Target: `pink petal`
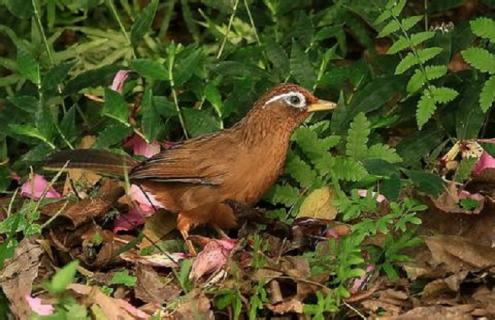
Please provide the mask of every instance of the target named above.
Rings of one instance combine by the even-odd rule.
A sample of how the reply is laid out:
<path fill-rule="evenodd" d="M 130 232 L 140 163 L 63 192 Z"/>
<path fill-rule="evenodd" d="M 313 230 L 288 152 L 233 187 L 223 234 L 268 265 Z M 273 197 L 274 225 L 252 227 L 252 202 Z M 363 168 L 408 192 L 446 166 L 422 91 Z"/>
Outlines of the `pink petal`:
<path fill-rule="evenodd" d="M 124 146 L 127 147 L 132 148 L 134 155 L 141 155 L 147 158 L 149 158 L 155 155 L 161 151 L 160 144 L 156 141 L 148 143 L 142 138 L 138 135 L 134 135 L 125 142 Z"/>
<path fill-rule="evenodd" d="M 475 165 L 472 171 L 474 175 L 480 175 L 483 170 L 490 168 L 495 168 L 495 158 L 494 158 L 489 154 L 485 151 L 483 153 Z"/>
<path fill-rule="evenodd" d="M 379 203 L 381 203 L 386 200 L 386 197 L 381 194 L 376 195 L 378 194 L 376 192 L 372 192 L 372 197 L 376 197 L 376 201 Z M 368 192 L 368 190 L 364 189 L 359 189 L 358 192 L 359 196 L 364 198 L 365 197 L 367 196 Z"/>
<path fill-rule="evenodd" d="M 143 216 L 138 208 L 131 208 L 127 213 L 119 215 L 114 222 L 113 232 L 116 233 L 120 231 L 127 231 L 132 230 L 144 224 L 145 220 Z"/>
<path fill-rule="evenodd" d="M 129 190 L 128 194 L 131 199 L 139 204 L 142 210 L 146 214 L 150 214 L 154 213 L 153 207 L 158 208 L 165 208 L 155 197 L 153 194 L 147 192 L 146 194 L 138 185 L 132 184 Z"/>
<path fill-rule="evenodd" d="M 219 270 L 224 267 L 232 250 L 236 244 L 236 240 L 212 240 L 207 243 L 202 251 L 198 255 L 195 259 L 193 263 L 190 275 L 189 274 L 190 279 L 195 280 L 200 279 L 203 275 L 207 274 L 212 273 Z"/>
<path fill-rule="evenodd" d="M 130 72 L 130 70 L 119 70 L 116 74 L 113 80 L 111 87 L 111 89 L 120 93 L 122 93 L 125 81 L 127 79 Z"/>
<path fill-rule="evenodd" d="M 370 273 L 374 271 L 375 267 L 374 265 L 370 264 L 369 264 L 366 269 L 366 273 L 358 279 L 355 279 L 352 284 L 351 288 L 349 289 L 350 293 L 354 294 L 360 291 L 363 286 L 363 285 L 367 280 Z"/>
<path fill-rule="evenodd" d="M 49 184 L 47 180 L 42 176 L 35 173 L 32 178 L 27 180 L 21 187 L 21 195 L 35 200 L 39 200 L 43 194 L 43 193 Z M 47 192 L 44 198 L 61 198 L 61 196 L 53 187 L 49 187 Z"/>
<path fill-rule="evenodd" d="M 340 237 L 338 233 L 335 228 L 330 228 L 332 229 L 328 229 L 325 233 L 325 237 L 329 238 L 333 238 L 338 239 Z"/>
<path fill-rule="evenodd" d="M 53 306 L 49 304 L 43 304 L 41 299 L 39 298 L 33 298 L 28 294 L 24 296 L 29 306 L 33 312 L 39 315 L 43 316 L 47 316 L 53 314 L 54 310 Z"/>

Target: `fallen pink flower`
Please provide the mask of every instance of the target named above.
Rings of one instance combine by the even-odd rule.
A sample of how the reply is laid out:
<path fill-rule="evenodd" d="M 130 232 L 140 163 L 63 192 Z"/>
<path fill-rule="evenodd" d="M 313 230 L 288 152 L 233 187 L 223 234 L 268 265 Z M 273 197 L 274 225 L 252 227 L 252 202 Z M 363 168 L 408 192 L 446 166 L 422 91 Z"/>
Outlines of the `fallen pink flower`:
<path fill-rule="evenodd" d="M 485 151 L 484 151 L 481 156 L 476 163 L 472 171 L 473 174 L 477 176 L 481 174 L 483 170 L 491 168 L 495 168 L 495 158 L 494 158 L 489 154 Z"/>
<path fill-rule="evenodd" d="M 124 143 L 124 147 L 132 148 L 134 155 L 140 155 L 149 158 L 155 155 L 161 151 L 160 143 L 156 141 L 150 142 L 152 143 L 147 143 L 143 138 L 138 135 L 134 135 Z"/>
<path fill-rule="evenodd" d="M 379 203 L 381 203 L 384 201 L 386 201 L 386 197 L 381 194 L 376 195 L 378 194 L 376 192 L 372 192 L 372 197 L 376 197 L 376 201 Z M 359 189 L 358 192 L 359 196 L 364 198 L 365 197 L 368 195 L 368 190 L 364 189 Z"/>
<path fill-rule="evenodd" d="M 354 294 L 358 292 L 363 288 L 365 284 L 369 279 L 370 273 L 374 271 L 375 270 L 375 266 L 371 264 L 369 264 L 366 269 L 366 271 L 364 275 L 363 275 L 359 278 L 354 280 L 350 289 L 349 290 L 351 294 Z"/>
<path fill-rule="evenodd" d="M 42 175 L 35 174 L 23 184 L 21 188 L 21 194 L 22 196 L 36 200 L 38 200 L 42 197 L 45 190 L 47 190 L 44 196 L 46 198 L 61 198 L 61 196 L 53 187 L 49 187 L 49 183 Z"/>
<path fill-rule="evenodd" d="M 194 281 L 200 279 L 203 275 L 212 273 L 217 271 L 224 267 L 228 260 L 228 257 L 238 241 L 231 239 L 225 240 L 221 240 L 211 239 L 205 246 L 195 259 L 193 263 L 189 278 Z"/>
<path fill-rule="evenodd" d="M 145 193 L 138 185 L 132 184 L 129 190 L 128 194 L 132 201 L 135 201 L 139 206 L 145 216 L 150 216 L 155 212 L 154 208 L 165 208 L 154 196 L 153 194 L 149 193 Z"/>
<path fill-rule="evenodd" d="M 45 316 L 52 315 L 54 311 L 54 307 L 50 304 L 43 304 L 42 300 L 39 298 L 33 298 L 28 294 L 24 296 L 28 304 L 32 311 L 38 315 L 43 316 Z"/>
<path fill-rule="evenodd" d="M 143 215 L 138 208 L 131 208 L 127 213 L 119 215 L 114 221 L 113 233 L 116 233 L 120 231 L 127 231 L 132 230 L 144 224 L 145 220 Z"/>
<path fill-rule="evenodd" d="M 112 82 L 111 89 L 120 93 L 122 93 L 124 85 L 125 82 L 128 77 L 130 70 L 119 70 L 114 77 L 114 78 Z"/>

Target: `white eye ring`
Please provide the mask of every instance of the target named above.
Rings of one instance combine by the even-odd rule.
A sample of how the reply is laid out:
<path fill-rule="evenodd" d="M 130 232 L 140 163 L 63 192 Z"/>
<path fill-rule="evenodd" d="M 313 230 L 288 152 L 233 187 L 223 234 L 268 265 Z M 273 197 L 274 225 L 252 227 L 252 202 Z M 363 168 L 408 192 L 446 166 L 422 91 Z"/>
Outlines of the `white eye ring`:
<path fill-rule="evenodd" d="M 286 93 L 275 96 L 271 98 L 265 102 L 265 106 L 271 103 L 280 99 L 284 99 L 287 104 L 292 107 L 300 109 L 306 107 L 306 100 L 303 94 L 299 92 L 295 91 L 291 91 L 291 92 Z"/>

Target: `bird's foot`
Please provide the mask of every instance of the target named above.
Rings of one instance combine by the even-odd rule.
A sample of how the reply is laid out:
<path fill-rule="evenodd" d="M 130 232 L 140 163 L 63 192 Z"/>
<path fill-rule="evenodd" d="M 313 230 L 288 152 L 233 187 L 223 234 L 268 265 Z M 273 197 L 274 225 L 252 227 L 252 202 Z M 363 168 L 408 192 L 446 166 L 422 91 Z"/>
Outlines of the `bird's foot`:
<path fill-rule="evenodd" d="M 227 240 L 231 240 L 231 238 L 217 225 L 216 224 L 212 225 L 212 226 L 216 232 L 217 232 L 221 239 Z"/>

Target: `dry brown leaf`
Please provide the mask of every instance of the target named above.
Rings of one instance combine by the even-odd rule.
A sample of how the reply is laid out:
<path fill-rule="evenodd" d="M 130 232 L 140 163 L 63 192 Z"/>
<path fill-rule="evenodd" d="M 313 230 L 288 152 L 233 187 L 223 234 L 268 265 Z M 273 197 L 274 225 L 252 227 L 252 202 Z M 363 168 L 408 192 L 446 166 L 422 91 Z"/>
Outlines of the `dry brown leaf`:
<path fill-rule="evenodd" d="M 333 202 L 335 197 L 334 190 L 327 186 L 315 190 L 310 193 L 305 199 L 300 207 L 298 217 L 308 217 L 327 220 L 334 220 L 336 216 L 337 212 L 336 208 L 334 207 Z"/>
<path fill-rule="evenodd" d="M 431 300 L 439 297 L 445 294 L 456 295 L 458 292 L 461 284 L 466 277 L 469 271 L 463 271 L 448 277 L 444 279 L 437 279 L 430 282 L 424 287 L 422 295 L 422 301 L 432 304 Z"/>
<path fill-rule="evenodd" d="M 470 312 L 475 309 L 475 305 L 457 305 L 459 306 L 448 307 L 442 306 L 420 307 L 415 308 L 403 314 L 396 318 L 396 320 L 440 320 L 438 319 L 447 320 L 469 320 L 474 319 Z"/>
<path fill-rule="evenodd" d="M 472 296 L 472 297 L 475 301 L 481 305 L 490 316 L 495 317 L 495 293 L 494 291 L 489 289 L 485 286 L 481 286 Z"/>
<path fill-rule="evenodd" d="M 452 181 L 441 195 L 437 199 L 432 198 L 432 201 L 436 208 L 442 211 L 449 213 L 474 214 L 479 214 L 483 209 L 485 205 L 485 197 L 478 193 L 472 194 L 466 191 L 458 189 L 458 188 L 454 181 Z M 461 206 L 461 200 L 468 199 L 477 201 L 478 205 L 474 210 L 467 210 Z"/>
<path fill-rule="evenodd" d="M 426 244 L 432 253 L 432 258 L 434 263 L 439 264 L 443 263 L 450 272 L 458 272 L 462 270 L 469 270 L 483 268 L 495 265 L 495 248 L 490 247 L 477 244 L 458 236 L 443 236 L 433 236 L 425 239 Z"/>
<path fill-rule="evenodd" d="M 162 304 L 178 297 L 182 290 L 176 285 L 172 283 L 165 283 L 165 282 L 152 267 L 143 265 L 138 265 L 136 271 L 137 282 L 135 288 L 135 294 L 137 298 L 147 303 L 155 303 Z"/>
<path fill-rule="evenodd" d="M 138 246 L 140 249 L 151 246 L 164 239 L 171 231 L 175 230 L 176 226 L 177 216 L 171 213 L 164 213 L 159 211 L 155 214 L 145 219 L 145 224 L 143 230 L 145 236 L 141 242 Z"/>
<path fill-rule="evenodd" d="M 266 307 L 274 313 L 276 314 L 280 314 L 282 315 L 288 313 L 295 313 L 302 314 L 304 305 L 300 300 L 293 298 L 276 304 L 267 304 Z"/>
<path fill-rule="evenodd" d="M 32 312 L 25 298 L 26 296 L 31 294 L 32 287 L 34 279 L 37 277 L 40 264 L 40 258 L 43 253 L 41 246 L 33 238 L 24 238 L 19 244 L 15 251 L 13 258 L 9 259 L 0 274 L 0 284 L 4 293 L 10 302 L 10 307 L 13 314 L 20 319 L 27 319 Z"/>
<path fill-rule="evenodd" d="M 179 303 L 173 315 L 175 320 L 187 320 L 191 319 L 206 320 L 214 320 L 214 314 L 210 309 L 211 307 L 210 300 L 206 297 L 202 291 L 198 289 L 194 289 L 185 296 Z"/>

